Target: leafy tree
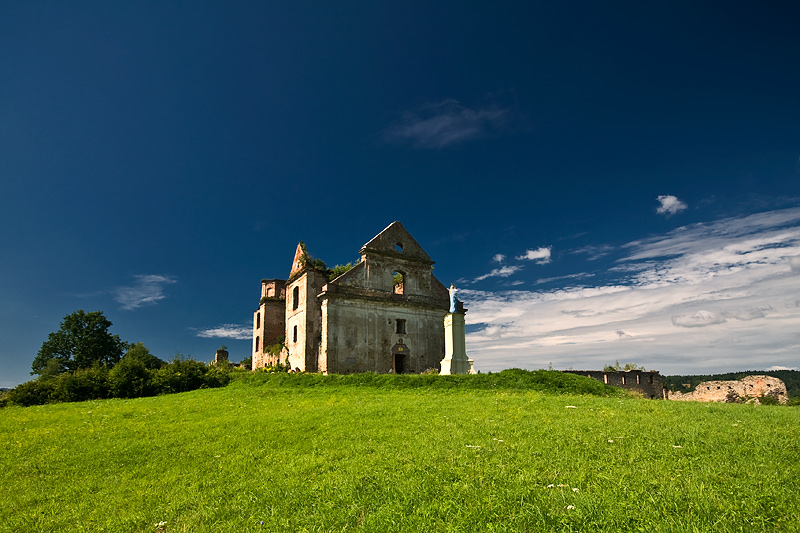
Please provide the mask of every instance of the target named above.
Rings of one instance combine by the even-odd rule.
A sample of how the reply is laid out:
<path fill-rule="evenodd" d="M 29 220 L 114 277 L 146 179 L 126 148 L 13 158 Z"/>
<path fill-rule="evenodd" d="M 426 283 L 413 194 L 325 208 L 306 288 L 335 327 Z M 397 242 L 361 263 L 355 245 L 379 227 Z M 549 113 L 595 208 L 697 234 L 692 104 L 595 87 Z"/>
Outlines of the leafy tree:
<path fill-rule="evenodd" d="M 92 367 L 73 371 L 60 374 L 50 380 L 53 388 L 48 401 L 55 402 L 73 402 L 109 398 L 110 394 L 108 381 L 109 369 L 99 364 Z"/>
<path fill-rule="evenodd" d="M 151 354 L 144 344 L 140 342 L 131 346 L 123 358 L 114 367 L 109 374 L 109 386 L 113 395 L 120 398 L 131 398 L 154 395 L 157 391 L 153 383 L 153 377 L 156 370 L 164 366 L 166 362 Z"/>
<path fill-rule="evenodd" d="M 349 262 L 344 265 L 336 265 L 331 269 L 328 270 L 327 275 L 329 281 L 330 281 L 338 277 L 352 269 L 356 264 Z"/>
<path fill-rule="evenodd" d="M 120 360 L 127 344 L 117 336 L 109 333 L 108 328 L 113 324 L 99 311 L 86 313 L 82 309 L 64 317 L 59 331 L 50 334 L 40 349 L 32 364 L 32 374 L 52 374 L 56 371 L 61 372 L 90 368 L 97 364 L 109 368 Z M 57 367 L 50 361 L 55 361 Z"/>
<path fill-rule="evenodd" d="M 177 354 L 173 361 L 155 371 L 153 378 L 153 384 L 158 394 L 167 394 L 171 393 L 184 392 L 197 389 L 208 385 L 205 378 L 209 368 L 202 362 Z M 220 386 L 215 383 L 213 386 Z"/>

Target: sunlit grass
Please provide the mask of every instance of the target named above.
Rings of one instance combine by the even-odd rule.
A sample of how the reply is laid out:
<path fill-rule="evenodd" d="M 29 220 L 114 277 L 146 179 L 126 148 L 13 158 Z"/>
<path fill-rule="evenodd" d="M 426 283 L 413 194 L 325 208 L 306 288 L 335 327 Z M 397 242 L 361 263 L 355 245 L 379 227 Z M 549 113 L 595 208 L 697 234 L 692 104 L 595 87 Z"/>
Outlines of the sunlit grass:
<path fill-rule="evenodd" d="M 297 388 L 267 383 L 236 383 L 226 388 L 134 400 L 113 400 L 0 410 L 0 458 L 3 499 L 0 509 L 0 531 L 156 531 L 159 522 L 165 531 L 701 531 L 800 530 L 800 410 L 786 407 L 705 404 L 499 390 L 390 389 L 347 385 Z"/>

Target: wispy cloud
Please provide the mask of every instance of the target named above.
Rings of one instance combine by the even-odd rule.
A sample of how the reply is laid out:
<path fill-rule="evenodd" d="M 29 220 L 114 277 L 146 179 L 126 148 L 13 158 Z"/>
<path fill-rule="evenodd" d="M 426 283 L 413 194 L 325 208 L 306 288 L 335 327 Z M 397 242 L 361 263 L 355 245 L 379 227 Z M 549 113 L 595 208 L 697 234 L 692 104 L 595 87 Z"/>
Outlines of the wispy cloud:
<path fill-rule="evenodd" d="M 542 284 L 551 283 L 556 281 L 560 281 L 576 279 L 583 279 L 587 278 L 594 277 L 595 274 L 591 273 L 578 273 L 574 274 L 547 278 L 541 278 L 535 281 L 536 284 Z"/>
<path fill-rule="evenodd" d="M 402 144 L 409 143 L 416 148 L 437 149 L 469 141 L 497 133 L 505 129 L 511 119 L 511 110 L 493 105 L 474 108 L 465 107 L 456 100 L 450 99 L 437 103 L 427 105 L 417 110 L 404 113 L 399 121 L 382 132 L 385 141 Z"/>
<path fill-rule="evenodd" d="M 582 255 L 586 255 L 588 261 L 594 261 L 610 254 L 616 250 L 615 247 L 608 245 L 590 245 L 584 247 L 568 251 L 569 254 Z"/>
<path fill-rule="evenodd" d="M 499 263 L 501 263 L 505 261 L 506 257 L 505 255 L 499 253 L 494 256 L 493 257 L 493 261 Z"/>
<path fill-rule="evenodd" d="M 486 274 L 480 276 L 474 279 L 473 282 L 477 282 L 492 277 L 499 277 L 504 278 L 510 276 L 522 268 L 518 266 L 504 266 L 493 270 Z"/>
<path fill-rule="evenodd" d="M 550 262 L 551 258 L 551 247 L 540 247 L 534 250 L 530 249 L 526 251 L 526 253 L 521 256 L 516 257 L 517 260 L 529 260 L 533 261 L 538 264 L 546 264 Z"/>
<path fill-rule="evenodd" d="M 510 366 L 537 368 L 548 366 L 596 369 L 616 360 L 633 361 L 666 373 L 709 372 L 773 366 L 795 366 L 800 347 L 800 272 L 796 263 L 800 253 L 800 208 L 761 213 L 681 227 L 667 234 L 629 243 L 622 248 L 627 254 L 610 273 L 618 278 L 598 286 L 568 286 L 548 291 L 509 290 L 498 292 L 463 290 L 460 294 L 471 311 L 466 315 L 469 326 L 466 348 L 480 370 L 497 370 Z"/>
<path fill-rule="evenodd" d="M 656 211 L 658 214 L 662 214 L 668 216 L 674 215 L 686 209 L 689 206 L 673 195 L 661 195 L 656 198 L 660 204 Z"/>
<path fill-rule="evenodd" d="M 241 340 L 247 340 L 252 338 L 253 334 L 252 325 L 223 324 L 212 328 L 202 329 L 197 331 L 196 336 L 204 338 L 225 338 Z"/>
<path fill-rule="evenodd" d="M 675 315 L 672 316 L 672 323 L 676 326 L 689 328 L 698 327 L 702 327 L 724 323 L 726 320 L 721 313 L 705 310 L 699 310 L 691 314 Z"/>
<path fill-rule="evenodd" d="M 165 298 L 164 287 L 170 284 L 176 283 L 177 279 L 171 276 L 161 275 L 136 275 L 136 284 L 129 286 L 119 287 L 113 290 L 115 296 L 115 300 L 122 305 L 122 309 L 129 310 L 135 309 L 147 305 L 152 305 Z"/>

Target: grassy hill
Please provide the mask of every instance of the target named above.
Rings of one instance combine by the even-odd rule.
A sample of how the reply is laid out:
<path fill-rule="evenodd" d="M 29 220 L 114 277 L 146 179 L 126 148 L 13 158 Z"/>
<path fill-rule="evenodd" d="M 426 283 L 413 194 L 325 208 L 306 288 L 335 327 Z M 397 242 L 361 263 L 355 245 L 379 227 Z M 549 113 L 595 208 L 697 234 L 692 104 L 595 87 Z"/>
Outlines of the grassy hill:
<path fill-rule="evenodd" d="M 0 531 L 172 532 L 341 531 L 708 531 L 800 531 L 800 408 L 640 400 L 596 385 L 594 380 L 549 372 L 517 373 L 492 385 L 466 377 L 334 377 L 255 374 L 226 387 L 151 398 L 7 408 L 0 412 L 0 482 L 4 488 L 0 510 Z"/>

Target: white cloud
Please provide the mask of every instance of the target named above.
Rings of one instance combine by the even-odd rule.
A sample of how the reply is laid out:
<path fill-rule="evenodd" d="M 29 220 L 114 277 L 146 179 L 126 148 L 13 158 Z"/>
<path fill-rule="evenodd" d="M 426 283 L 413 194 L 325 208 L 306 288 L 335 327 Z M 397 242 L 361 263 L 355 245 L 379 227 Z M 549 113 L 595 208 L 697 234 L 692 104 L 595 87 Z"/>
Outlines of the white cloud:
<path fill-rule="evenodd" d="M 789 259 L 789 264 L 792 271 L 796 272 L 800 272 L 800 256 L 796 256 Z"/>
<path fill-rule="evenodd" d="M 116 301 L 122 305 L 122 309 L 129 310 L 135 309 L 144 305 L 154 304 L 165 298 L 164 289 L 165 285 L 176 283 L 177 280 L 173 276 L 155 275 L 135 275 L 137 281 L 135 285 L 127 287 L 119 287 L 113 290 Z"/>
<path fill-rule="evenodd" d="M 495 254 L 497 255 L 493 256 L 493 261 L 496 262 L 501 263 L 505 261 L 506 257 L 505 255 L 501 254 Z"/>
<path fill-rule="evenodd" d="M 245 326 L 233 324 L 224 324 L 216 327 L 200 330 L 198 330 L 197 335 L 198 337 L 207 338 L 226 338 L 242 340 L 247 340 L 252 338 L 253 334 L 252 326 Z"/>
<path fill-rule="evenodd" d="M 459 294 L 469 307 L 467 349 L 479 370 L 492 371 L 510 367 L 545 368 L 551 361 L 556 368 L 598 369 L 618 359 L 675 374 L 718 372 L 794 365 L 800 350 L 800 280 L 792 260 L 800 255 L 800 208 L 726 219 L 679 228 L 663 235 L 630 243 L 623 248 L 628 253 L 610 273 L 618 279 L 596 287 L 565 287 L 547 291 L 510 290 L 499 292 L 464 290 Z"/>
<path fill-rule="evenodd" d="M 488 273 L 478 277 L 473 280 L 473 282 L 477 282 L 492 277 L 501 277 L 505 278 L 510 276 L 522 268 L 518 266 L 504 266 L 499 268 L 495 269 Z"/>
<path fill-rule="evenodd" d="M 550 262 L 551 258 L 551 247 L 540 247 L 535 250 L 528 249 L 526 253 L 521 256 L 516 257 L 517 260 L 531 260 L 539 264 L 546 264 Z"/>
<path fill-rule="evenodd" d="M 567 253 L 574 254 L 587 255 L 587 260 L 594 261 L 603 257 L 609 254 L 615 250 L 614 246 L 606 245 L 591 245 L 570 251 Z"/>
<path fill-rule="evenodd" d="M 556 281 L 560 281 L 572 279 L 583 279 L 593 277 L 595 276 L 595 274 L 589 273 L 578 273 L 574 274 L 547 278 L 541 278 L 535 281 L 536 284 L 541 284 L 550 283 Z"/>
<path fill-rule="evenodd" d="M 704 310 L 699 310 L 691 314 L 675 315 L 672 316 L 672 323 L 676 326 L 689 328 L 698 327 L 702 327 L 724 323 L 726 320 L 720 313 Z"/>
<path fill-rule="evenodd" d="M 656 198 L 660 204 L 656 211 L 659 214 L 670 216 L 687 209 L 687 205 L 676 197 L 672 195 L 661 195 Z"/>
<path fill-rule="evenodd" d="M 481 108 L 472 109 L 462 106 L 457 100 L 449 99 L 439 103 L 428 105 L 414 112 L 406 112 L 399 122 L 386 129 L 383 134 L 384 140 L 399 143 L 409 142 L 417 148 L 436 149 L 476 139 L 493 133 L 505 128 L 510 118 L 510 110 L 492 105 Z"/>
<path fill-rule="evenodd" d="M 769 368 L 767 370 L 773 371 L 784 370 L 797 370 L 797 368 L 796 367 L 792 367 L 780 366 L 776 365 Z"/>

